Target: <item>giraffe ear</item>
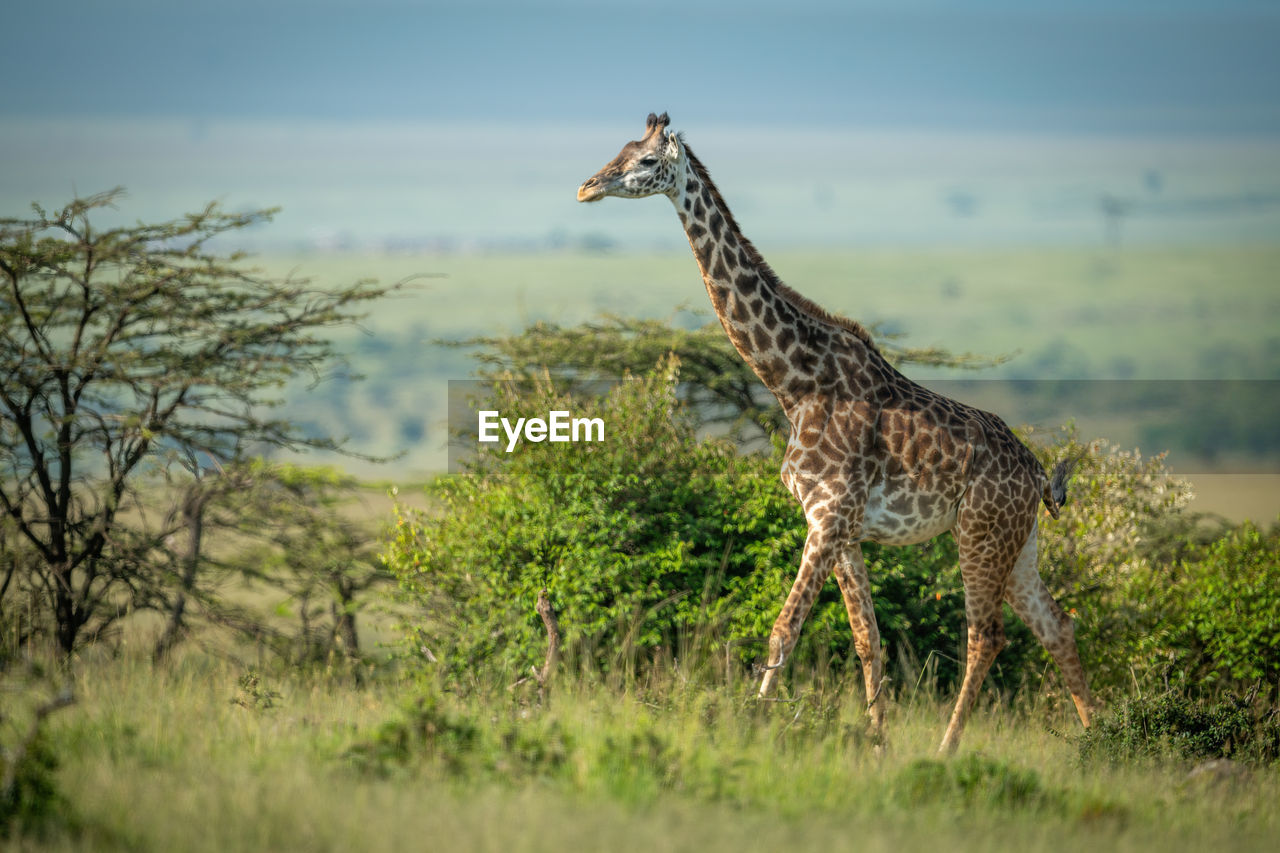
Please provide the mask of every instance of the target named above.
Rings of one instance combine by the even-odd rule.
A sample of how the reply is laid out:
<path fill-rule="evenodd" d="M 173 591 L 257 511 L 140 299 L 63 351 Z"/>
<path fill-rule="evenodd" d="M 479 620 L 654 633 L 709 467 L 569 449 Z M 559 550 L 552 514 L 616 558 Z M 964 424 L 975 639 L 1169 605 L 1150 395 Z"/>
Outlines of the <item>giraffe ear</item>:
<path fill-rule="evenodd" d="M 665 135 L 665 142 L 663 148 L 663 154 L 665 158 L 672 162 L 676 162 L 680 159 L 681 149 L 678 134 L 673 131 L 667 131 Z"/>

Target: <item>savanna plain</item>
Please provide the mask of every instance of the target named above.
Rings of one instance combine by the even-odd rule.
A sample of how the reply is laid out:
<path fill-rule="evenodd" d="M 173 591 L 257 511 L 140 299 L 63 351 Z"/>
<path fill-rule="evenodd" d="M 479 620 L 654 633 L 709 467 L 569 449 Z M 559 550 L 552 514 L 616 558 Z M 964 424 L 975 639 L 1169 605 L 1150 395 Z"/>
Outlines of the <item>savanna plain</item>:
<path fill-rule="evenodd" d="M 1157 419 L 1212 433 L 1214 416 L 1231 421 L 1238 411 L 1205 412 L 1201 396 L 1143 419 L 1123 383 L 1181 383 L 1190 387 L 1246 381 L 1258 382 L 1244 404 L 1253 404 L 1280 375 L 1280 343 L 1274 320 L 1280 313 L 1280 249 L 1263 243 L 1235 246 L 1099 248 L 925 249 L 893 248 L 767 252 L 767 259 L 784 280 L 825 307 L 858 320 L 907 347 L 932 347 L 1001 362 L 975 371 L 912 365 L 905 370 L 913 380 L 941 380 L 943 393 L 974 394 L 947 389 L 947 381 L 975 380 L 995 387 L 970 402 L 1000 413 L 1010 424 L 1050 431 L 1075 421 L 1086 438 L 1101 438 L 1149 453 L 1168 452 L 1172 469 L 1197 485 L 1196 509 L 1266 523 L 1280 514 L 1280 459 L 1239 449 L 1252 441 L 1237 432 L 1175 444 L 1149 427 Z M 686 329 L 715 321 L 689 253 L 562 252 L 423 255 L 408 254 L 266 256 L 259 265 L 274 275 L 296 274 L 326 285 L 372 276 L 384 281 L 413 280 L 406 294 L 377 303 L 361 330 L 341 331 L 358 383 L 329 382 L 292 399 L 290 414 L 346 436 L 365 453 L 404 454 L 395 464 L 365 468 L 348 460 L 342 464 L 366 476 L 400 482 L 446 466 L 447 381 L 472 377 L 476 364 L 466 348 L 439 347 L 437 343 L 511 334 L 539 321 L 568 328 L 609 315 L 658 319 Z M 1005 381 L 1075 382 L 1084 400 L 1028 410 L 999 386 Z M 1104 387 L 1109 406 L 1088 403 Z"/>
<path fill-rule="evenodd" d="M 1212 683 L 1137 668 L 1103 688 L 1100 733 L 1083 733 L 1052 666 L 987 683 L 955 757 L 936 756 L 955 688 L 928 661 L 958 654 L 955 645 L 917 649 L 889 686 L 888 739 L 871 737 L 847 624 L 828 639 L 838 654 L 816 654 L 789 669 L 776 702 L 754 699 L 754 676 L 714 619 L 685 636 L 643 645 L 634 629 L 651 613 L 638 611 L 616 647 L 593 653 L 568 648 L 544 685 L 526 666 L 474 665 L 424 645 L 424 633 L 451 618 L 401 567 L 392 582 L 370 586 L 359 598 L 360 646 L 356 654 L 289 655 L 213 623 L 201 625 L 163 662 L 152 662 L 158 620 L 140 612 L 64 662 L 31 649 L 9 658 L 2 676 L 3 723 L 22 744 L 42 705 L 67 688 L 75 701 L 41 718 L 29 784 L 37 805 L 0 840 L 18 850 L 732 850 L 816 848 L 862 850 L 1273 850 L 1280 833 L 1280 768 L 1269 737 L 1280 743 L 1278 623 L 1249 640 L 1264 677 Z M 923 368 L 906 372 L 922 379 L 1065 380 L 1106 383 L 1280 380 L 1280 250 L 1269 245 L 1184 248 L 788 251 L 769 255 L 772 265 L 795 289 L 908 345 L 975 353 L 1000 362 L 975 373 Z M 434 519 L 451 509 L 431 483 L 444 467 L 446 383 L 473 375 L 470 350 L 440 343 L 515 333 L 535 321 L 571 327 L 607 315 L 664 319 L 684 329 L 714 321 L 688 254 L 546 252 L 523 254 L 267 256 L 255 262 L 269 274 L 311 276 L 319 285 L 362 278 L 413 281 L 407 291 L 374 304 L 361 329 L 335 331 L 353 374 L 288 392 L 284 415 L 349 439 L 351 449 L 393 462 L 325 458 L 358 476 L 343 510 L 387 563 L 406 561 L 405 526 L 416 526 L 425 563 Z M 1274 445 L 1162 448 L 1125 412 L 1076 417 L 1070 412 L 1034 425 L 1033 435 L 1053 436 L 1070 419 L 1081 443 L 1102 439 L 1157 455 L 1199 495 L 1178 511 L 1216 524 L 1270 527 L 1280 514 L 1280 449 Z M 242 579 L 227 579 L 223 593 L 291 625 L 305 605 Z M 543 638 L 530 587 L 522 618 L 540 665 Z M 1252 534 L 1253 558 L 1276 575 L 1275 536 Z M 1124 632 L 1124 623 L 1099 618 L 1080 630 L 1082 648 L 1097 631 Z M 1160 528 L 1191 539 L 1203 523 Z M 940 589 L 936 606 L 960 609 L 960 600 Z M 1204 712 L 1195 725 L 1174 722 L 1175 712 Z M 1245 418 L 1232 435 L 1254 435 L 1259 428 Z M 243 545 L 234 537 L 214 546 L 226 554 Z M 1110 492 L 1081 484 L 1079 500 Z M 458 582 L 484 584 L 457 565 Z M 795 566 L 781 559 L 770 571 L 793 574 Z M 1257 749 L 1239 749 L 1246 730 Z M 1136 597 L 1142 584 L 1115 588 Z M 914 591 L 933 605 L 934 589 Z"/>

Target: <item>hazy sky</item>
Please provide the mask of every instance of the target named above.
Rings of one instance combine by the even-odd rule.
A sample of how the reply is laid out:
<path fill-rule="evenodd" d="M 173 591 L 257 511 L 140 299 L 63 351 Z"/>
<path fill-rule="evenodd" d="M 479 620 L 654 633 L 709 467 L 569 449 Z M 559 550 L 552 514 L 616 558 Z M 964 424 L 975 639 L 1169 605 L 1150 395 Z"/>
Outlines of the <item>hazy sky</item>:
<path fill-rule="evenodd" d="M 165 0 L 68 0 L 8 4 L 0 75 L 0 209 L 14 214 L 36 197 L 48 203 L 126 183 L 141 215 L 174 215 L 218 196 L 231 206 L 284 205 L 275 234 L 305 240 L 441 239 L 464 242 L 573 239 L 589 228 L 622 228 L 651 237 L 671 230 L 633 211 L 592 221 L 570 204 L 573 187 L 640 132 L 646 112 L 668 110 L 716 172 L 728 197 L 785 240 L 857 234 L 872 242 L 917 232 L 923 239 L 1040 241 L 1093 235 L 1099 192 L 1135 193 L 1169 224 L 1153 240 L 1206 231 L 1185 212 L 1226 209 L 1237 217 L 1209 235 L 1259 239 L 1280 217 L 1280 5 L 1271 0 L 1082 0 L 1073 3 L 1002 0 L 647 2 L 411 2 L 407 0 L 225 0 L 208 4 Z M 1073 226 L 1046 213 L 1070 208 L 1078 203 Z"/>
<path fill-rule="evenodd" d="M 787 0 L 574 2 L 355 0 L 222 0 L 212 3 L 135 0 L 9 3 L 0 63 L 0 113 L 7 115 L 90 115 L 361 119 L 597 120 L 660 108 L 710 121 L 742 122 L 746 117 L 807 124 L 1002 129 L 1280 132 L 1280 5 L 1268 0 L 886 1 Z"/>

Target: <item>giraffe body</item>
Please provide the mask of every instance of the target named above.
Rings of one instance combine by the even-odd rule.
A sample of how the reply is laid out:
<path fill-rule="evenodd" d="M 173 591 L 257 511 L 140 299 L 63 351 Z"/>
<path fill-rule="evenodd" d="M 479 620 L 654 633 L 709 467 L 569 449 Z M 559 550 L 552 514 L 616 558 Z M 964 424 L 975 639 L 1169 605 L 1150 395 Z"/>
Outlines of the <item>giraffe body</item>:
<path fill-rule="evenodd" d="M 885 360 L 861 325 L 828 312 L 784 284 L 744 236 L 707 171 L 678 134 L 667 132 L 668 117 L 650 114 L 644 138 L 627 144 L 619 155 L 578 189 L 579 201 L 666 194 L 677 210 L 718 318 L 736 349 L 782 406 L 792 427 L 780 471 L 783 483 L 803 507 L 808 533 L 797 578 L 770 635 L 769 662 L 759 692 L 766 696 L 824 582 L 834 573 L 843 597 L 864 674 L 864 685 L 874 730 L 883 727 L 882 651 L 860 542 L 902 545 L 923 542 L 949 530 L 956 536 L 965 591 L 968 643 L 965 676 L 941 749 L 954 751 L 985 674 L 1005 641 L 1002 605 L 1007 600 L 1056 659 L 1086 727 L 1093 704 L 1076 649 L 1072 624 L 1045 588 L 1036 568 L 1037 517 L 1042 503 L 1055 517 L 1068 468 L 1061 466 L 1052 479 L 1000 418 L 940 395 L 910 381 Z"/>

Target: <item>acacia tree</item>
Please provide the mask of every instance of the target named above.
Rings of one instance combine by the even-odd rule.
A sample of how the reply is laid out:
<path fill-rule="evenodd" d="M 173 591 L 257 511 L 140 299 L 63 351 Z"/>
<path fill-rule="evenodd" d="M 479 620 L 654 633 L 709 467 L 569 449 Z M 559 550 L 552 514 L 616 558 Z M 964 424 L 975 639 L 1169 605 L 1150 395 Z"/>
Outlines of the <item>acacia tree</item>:
<path fill-rule="evenodd" d="M 185 519 L 179 551 L 160 555 L 177 569 L 178 584 L 165 591 L 169 597 L 155 608 L 166 613 L 165 628 L 155 646 L 155 657 L 162 658 L 185 633 L 187 611 L 193 606 L 207 620 L 247 632 L 297 661 L 320 659 L 335 651 L 352 660 L 360 652 L 357 621 L 367 590 L 393 579 L 378 560 L 377 523 L 360 510 L 357 480 L 332 467 L 306 467 L 254 458 L 192 476 L 186 471 L 172 513 Z M 297 620 L 293 634 L 275 627 L 280 621 L 246 607 L 233 607 L 218 595 L 218 586 L 231 576 L 267 590 L 276 604 L 275 617 L 291 613 Z M 205 531 L 232 534 L 240 544 L 232 553 L 216 555 L 205 553 L 203 541 Z"/>
<path fill-rule="evenodd" d="M 155 544 L 120 522 L 125 511 L 139 505 L 136 488 L 144 471 L 177 459 L 229 460 L 275 448 L 337 448 L 333 438 L 309 434 L 290 421 L 272 415 L 281 387 L 299 375 L 320 379 L 337 363 L 326 328 L 355 321 L 361 306 L 395 288 L 364 281 L 333 289 L 319 289 L 303 278 L 272 279 L 244 266 L 242 254 L 221 254 L 210 244 L 215 238 L 269 221 L 274 210 L 227 214 L 215 205 L 173 221 L 95 230 L 90 217 L 121 199 L 120 189 L 74 201 L 53 213 L 33 205 L 34 217 L 0 219 L 0 511 L 32 556 L 20 578 L 64 653 L 118 618 L 159 582 L 143 556 Z M 31 624 L 18 639 L 24 641 L 41 626 Z"/>

